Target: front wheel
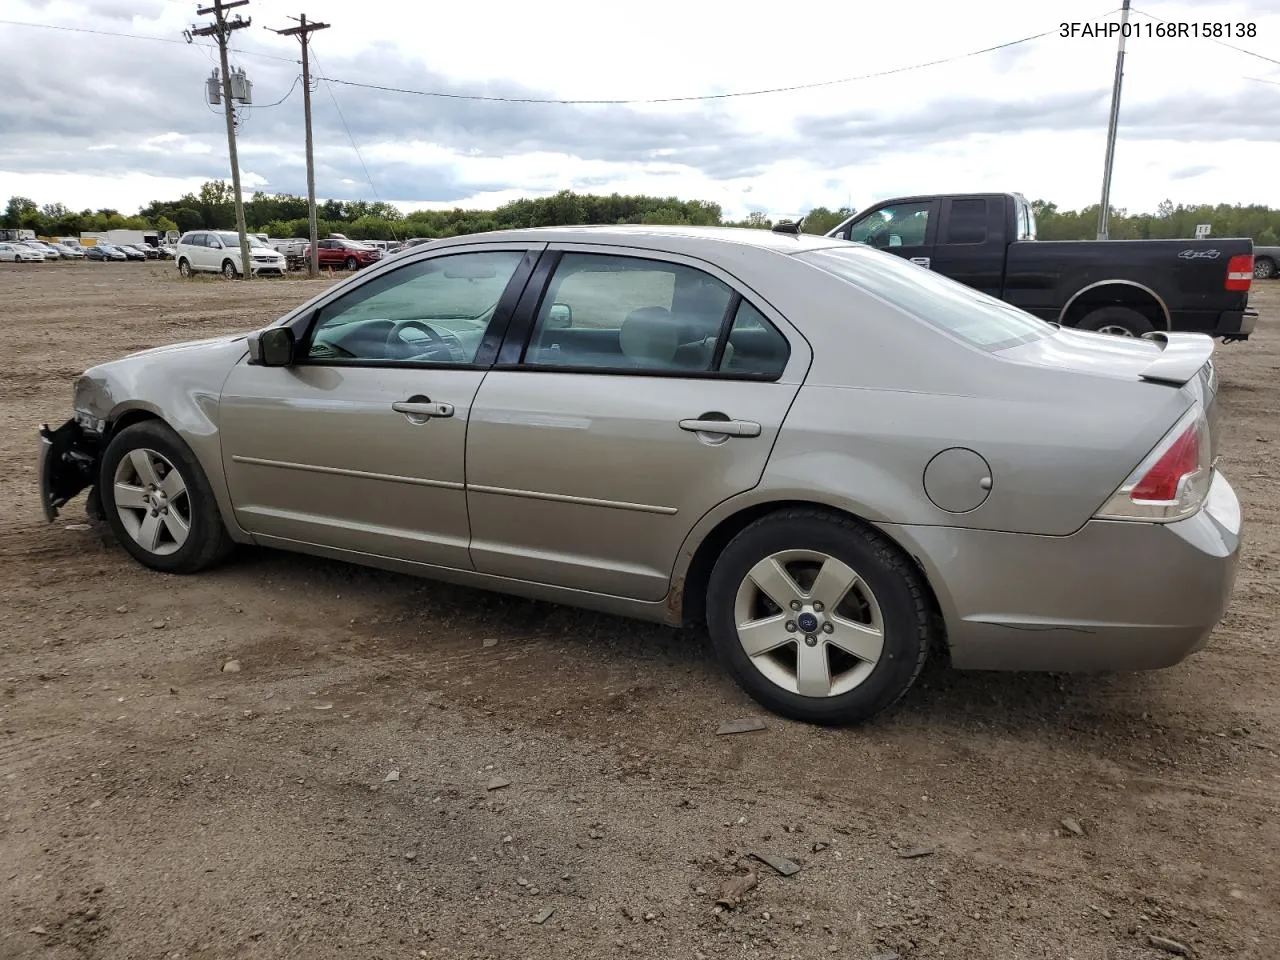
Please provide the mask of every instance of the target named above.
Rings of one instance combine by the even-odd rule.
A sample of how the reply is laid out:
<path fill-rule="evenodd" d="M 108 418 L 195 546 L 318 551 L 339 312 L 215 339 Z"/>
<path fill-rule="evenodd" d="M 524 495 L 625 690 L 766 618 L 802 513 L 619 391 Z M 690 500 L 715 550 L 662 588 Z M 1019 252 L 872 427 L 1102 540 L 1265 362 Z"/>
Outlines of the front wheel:
<path fill-rule="evenodd" d="M 234 264 L 229 258 L 222 263 L 222 275 L 228 280 L 235 280 L 239 274 Z"/>
<path fill-rule="evenodd" d="M 190 278 L 192 275 L 192 269 L 189 262 L 185 259 L 181 259 L 178 264 L 178 268 L 180 275 L 184 278 Z"/>
<path fill-rule="evenodd" d="M 933 638 L 934 627 L 923 579 L 901 552 L 878 532 L 852 519 L 815 510 L 793 509 L 768 516 L 748 526 L 731 541 L 714 565 L 707 592 L 707 629 L 722 661 L 747 693 L 772 712 L 806 722 L 835 725 L 858 724 L 889 708 L 908 691 L 921 670 Z"/>
<path fill-rule="evenodd" d="M 1078 329 L 1112 335 L 1136 338 L 1141 337 L 1155 329 L 1151 322 L 1140 312 L 1132 308 L 1121 306 L 1106 306 L 1094 310 L 1084 316 L 1078 324 Z"/>
<path fill-rule="evenodd" d="M 1254 269 L 1254 279 L 1268 279 L 1276 275 L 1277 271 L 1277 267 L 1276 262 L 1266 257 L 1255 258 Z"/>
<path fill-rule="evenodd" d="M 102 510 L 117 539 L 135 559 L 149 568 L 170 573 L 194 573 L 224 559 L 233 548 L 208 480 L 192 451 L 171 428 L 159 421 L 149 420 L 124 428 L 110 441 L 101 459 L 98 488 Z"/>
<path fill-rule="evenodd" d="M 349 271 L 355 271 L 358 267 L 357 260 L 353 257 L 348 257 L 345 262 L 346 269 Z"/>

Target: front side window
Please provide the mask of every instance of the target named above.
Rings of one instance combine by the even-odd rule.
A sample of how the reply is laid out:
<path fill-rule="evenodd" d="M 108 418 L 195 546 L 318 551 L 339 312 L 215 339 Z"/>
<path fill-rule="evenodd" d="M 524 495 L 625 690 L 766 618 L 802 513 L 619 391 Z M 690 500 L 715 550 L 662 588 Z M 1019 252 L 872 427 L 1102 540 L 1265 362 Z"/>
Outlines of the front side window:
<path fill-rule="evenodd" d="M 456 254 L 410 264 L 370 280 L 321 308 L 305 355 L 312 361 L 390 361 L 420 363 L 470 364 L 474 361 L 499 301 L 523 257 L 523 251 L 488 251 Z"/>
<path fill-rule="evenodd" d="M 717 354 L 716 345 L 734 292 L 724 283 L 700 270 L 678 263 L 622 256 L 566 253 L 559 263 L 544 296 L 524 359 L 525 365 L 682 373 L 710 372 Z"/>
<path fill-rule="evenodd" d="M 879 248 L 923 245 L 925 242 L 931 203 L 927 202 L 905 203 L 882 208 L 852 225 L 850 240 Z"/>
<path fill-rule="evenodd" d="M 1038 339 L 1053 331 L 1051 325 L 1018 308 L 895 256 L 885 256 L 862 249 L 845 247 L 823 249 L 797 254 L 796 259 L 810 264 L 888 302 L 920 320 L 983 349 L 997 350 Z"/>

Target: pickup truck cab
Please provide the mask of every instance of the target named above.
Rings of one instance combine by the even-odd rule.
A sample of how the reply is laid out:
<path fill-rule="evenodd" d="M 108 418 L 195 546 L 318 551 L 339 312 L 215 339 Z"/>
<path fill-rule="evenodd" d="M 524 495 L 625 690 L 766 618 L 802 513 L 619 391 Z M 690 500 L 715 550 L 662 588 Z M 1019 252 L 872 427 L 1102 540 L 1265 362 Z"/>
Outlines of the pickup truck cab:
<path fill-rule="evenodd" d="M 1037 241 L 1034 211 L 1021 193 L 915 195 L 887 200 L 851 217 L 826 234 L 885 250 L 1046 319 L 1066 326 L 1133 337 L 1156 331 L 1201 332 L 1230 341 L 1247 339 L 1255 326 L 1258 312 L 1247 305 L 1254 272 L 1253 244 L 1250 238 L 1099 241 Z"/>

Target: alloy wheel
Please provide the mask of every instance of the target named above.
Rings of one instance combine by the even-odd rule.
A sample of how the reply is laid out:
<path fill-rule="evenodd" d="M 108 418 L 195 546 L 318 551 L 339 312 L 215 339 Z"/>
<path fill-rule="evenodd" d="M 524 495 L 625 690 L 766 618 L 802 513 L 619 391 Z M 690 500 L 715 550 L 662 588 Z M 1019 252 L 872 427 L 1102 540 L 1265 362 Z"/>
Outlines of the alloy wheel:
<path fill-rule="evenodd" d="M 120 459 L 113 478 L 113 497 L 117 513 L 125 530 L 136 543 L 148 552 L 162 556 L 175 553 L 185 544 L 190 533 L 191 519 L 191 504 L 186 482 L 170 460 L 152 449 L 136 448 Z"/>
<path fill-rule="evenodd" d="M 734 615 L 738 639 L 753 666 L 772 683 L 794 694 L 817 698 L 843 695 L 863 683 L 880 661 L 884 646 L 884 627 L 880 606 L 866 582 L 844 562 L 819 551 L 793 549 L 774 553 L 752 566 L 736 592 Z"/>

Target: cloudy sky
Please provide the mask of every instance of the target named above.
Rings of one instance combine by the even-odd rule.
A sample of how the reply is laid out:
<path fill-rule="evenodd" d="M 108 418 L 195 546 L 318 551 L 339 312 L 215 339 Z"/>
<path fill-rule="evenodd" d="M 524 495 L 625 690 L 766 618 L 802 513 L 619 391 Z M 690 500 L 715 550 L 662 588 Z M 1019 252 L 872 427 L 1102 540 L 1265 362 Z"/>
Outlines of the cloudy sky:
<path fill-rule="evenodd" d="M 643 5 L 561 0 L 548 4 L 407 0 L 251 0 L 252 27 L 234 33 L 232 62 L 250 73 L 257 107 L 247 112 L 239 143 L 245 188 L 306 193 L 297 41 L 270 33 L 301 11 L 333 26 L 314 35 L 315 68 L 324 78 L 313 97 L 319 196 L 389 200 L 405 207 L 484 207 L 557 190 L 638 192 L 719 201 L 730 216 L 760 209 L 776 216 L 918 192 L 1012 189 L 1074 209 L 1098 201 L 1116 42 L 1057 36 L 1061 22 L 1119 19 L 1106 0 L 1024 0 L 761 3 L 756 8 L 736 0 L 647 0 Z M 202 97 L 217 52 L 181 40 L 199 5 L 185 0 L 1 0 L 0 59 L 6 67 L 0 106 L 0 204 L 12 193 L 78 208 L 113 206 L 125 212 L 229 174 L 223 119 Z M 1280 25 L 1280 0 L 1135 0 L 1135 9 L 1167 20 L 1256 24 L 1256 37 L 1230 41 L 1263 56 L 1249 56 L 1207 39 L 1130 39 L 1112 195 L 1115 206 L 1147 211 L 1167 197 L 1179 202 L 1280 203 L 1280 62 Z M 887 76 L 788 92 L 662 104 L 527 103 L 517 100 L 643 100 L 702 96 L 835 81 L 949 58 L 1047 31 L 1051 35 L 993 52 Z M 12 25 L 12 20 L 178 41 L 160 42 Z M 351 83 L 455 95 L 444 98 L 365 89 Z"/>

